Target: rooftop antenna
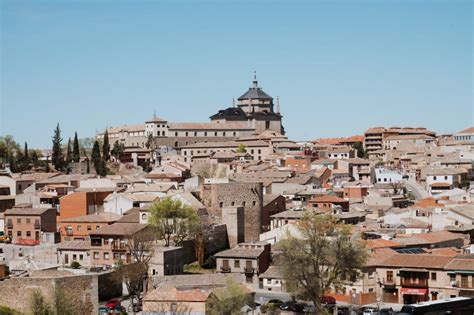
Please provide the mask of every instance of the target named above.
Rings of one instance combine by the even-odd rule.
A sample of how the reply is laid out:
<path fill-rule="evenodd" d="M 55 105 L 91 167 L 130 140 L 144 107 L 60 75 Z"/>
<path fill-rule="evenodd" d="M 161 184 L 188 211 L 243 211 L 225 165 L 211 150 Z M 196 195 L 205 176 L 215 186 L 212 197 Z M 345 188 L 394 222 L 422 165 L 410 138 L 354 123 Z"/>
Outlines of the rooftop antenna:
<path fill-rule="evenodd" d="M 153 118 L 156 118 L 156 109 L 154 109 L 154 113 Z"/>
<path fill-rule="evenodd" d="M 235 107 L 235 98 L 232 98 L 232 106 Z"/>

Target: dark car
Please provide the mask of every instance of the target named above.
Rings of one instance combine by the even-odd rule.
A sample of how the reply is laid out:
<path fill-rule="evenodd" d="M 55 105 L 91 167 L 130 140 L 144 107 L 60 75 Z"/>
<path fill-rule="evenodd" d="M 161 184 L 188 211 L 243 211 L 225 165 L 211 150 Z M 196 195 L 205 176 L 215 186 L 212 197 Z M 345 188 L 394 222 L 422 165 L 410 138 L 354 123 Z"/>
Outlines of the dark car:
<path fill-rule="evenodd" d="M 287 301 L 283 303 L 282 303 L 279 308 L 281 309 L 279 310 L 283 310 L 287 311 L 291 310 L 292 305 L 297 303 L 294 301 Z"/>
<path fill-rule="evenodd" d="M 291 305 L 290 310 L 294 312 L 302 312 L 309 306 L 305 303 L 295 303 Z"/>
<path fill-rule="evenodd" d="M 272 307 L 279 308 L 283 303 L 284 302 L 278 299 L 270 299 L 266 304 L 267 306 Z"/>

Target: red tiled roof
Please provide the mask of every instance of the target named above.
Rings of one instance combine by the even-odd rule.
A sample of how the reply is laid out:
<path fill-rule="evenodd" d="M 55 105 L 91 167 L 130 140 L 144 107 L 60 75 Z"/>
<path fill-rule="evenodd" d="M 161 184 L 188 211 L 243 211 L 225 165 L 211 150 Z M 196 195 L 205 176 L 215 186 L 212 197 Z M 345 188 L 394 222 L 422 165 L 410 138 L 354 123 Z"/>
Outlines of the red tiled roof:
<path fill-rule="evenodd" d="M 324 202 L 333 203 L 348 202 L 347 200 L 340 198 L 336 196 L 330 195 L 324 195 L 326 196 L 321 196 L 313 198 L 308 202 L 313 203 L 319 203 Z"/>

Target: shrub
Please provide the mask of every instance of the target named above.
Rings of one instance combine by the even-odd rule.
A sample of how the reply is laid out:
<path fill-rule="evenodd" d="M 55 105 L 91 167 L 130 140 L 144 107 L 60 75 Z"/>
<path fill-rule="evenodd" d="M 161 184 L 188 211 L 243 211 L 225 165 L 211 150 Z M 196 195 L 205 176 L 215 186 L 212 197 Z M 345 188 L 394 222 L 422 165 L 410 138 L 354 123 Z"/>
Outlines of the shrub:
<path fill-rule="evenodd" d="M 71 266 L 72 269 L 79 269 L 81 265 L 80 264 L 79 262 L 75 261 L 73 261 L 70 266 Z"/>

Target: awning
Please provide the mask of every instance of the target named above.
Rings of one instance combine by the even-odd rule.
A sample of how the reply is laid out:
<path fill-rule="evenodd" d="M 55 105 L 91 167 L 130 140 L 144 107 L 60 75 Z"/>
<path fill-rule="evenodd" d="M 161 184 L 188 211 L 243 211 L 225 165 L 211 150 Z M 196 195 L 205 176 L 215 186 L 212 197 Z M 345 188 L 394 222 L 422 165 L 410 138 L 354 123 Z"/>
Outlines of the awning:
<path fill-rule="evenodd" d="M 427 289 L 409 288 L 401 288 L 400 291 L 401 294 L 416 295 L 426 295 L 427 291 Z"/>

